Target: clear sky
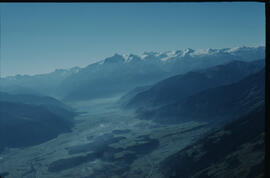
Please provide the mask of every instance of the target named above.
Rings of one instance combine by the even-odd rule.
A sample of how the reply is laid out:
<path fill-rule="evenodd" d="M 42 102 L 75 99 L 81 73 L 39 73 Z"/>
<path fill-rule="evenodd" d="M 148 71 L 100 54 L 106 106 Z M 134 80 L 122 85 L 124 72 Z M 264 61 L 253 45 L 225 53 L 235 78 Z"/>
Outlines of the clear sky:
<path fill-rule="evenodd" d="M 265 45 L 265 14 L 264 3 L 253 2 L 213 3 L 203 3 L 20 3 L 1 3 L 1 76 L 20 74 L 33 74 L 50 72 L 58 68 L 69 68 L 75 66 L 84 66 L 103 59 L 116 53 L 127 54 L 132 53 L 137 54 L 141 54 L 145 51 L 164 51 L 189 48 L 197 49 L 248 46 Z"/>

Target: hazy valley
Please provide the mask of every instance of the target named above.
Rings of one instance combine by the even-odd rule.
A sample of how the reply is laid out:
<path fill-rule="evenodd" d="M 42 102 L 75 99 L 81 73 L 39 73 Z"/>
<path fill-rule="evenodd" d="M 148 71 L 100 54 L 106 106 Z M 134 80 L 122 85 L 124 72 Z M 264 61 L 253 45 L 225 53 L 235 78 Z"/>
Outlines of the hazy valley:
<path fill-rule="evenodd" d="M 265 106 L 265 47 L 240 47 L 242 48 L 210 49 L 198 51 L 190 49 L 173 51 L 163 53 L 149 52 L 142 55 L 122 55 L 118 54 L 83 68 L 75 67 L 69 70 L 57 70 L 51 73 L 30 76 L 20 75 L 1 78 L 0 108 L 0 175 L 7 178 L 26 177 L 42 177 L 46 178 L 63 177 L 97 178 L 114 177 L 140 178 L 145 177 L 161 178 L 220 177 L 243 177 L 250 178 L 263 176 L 264 166 L 264 128 Z"/>

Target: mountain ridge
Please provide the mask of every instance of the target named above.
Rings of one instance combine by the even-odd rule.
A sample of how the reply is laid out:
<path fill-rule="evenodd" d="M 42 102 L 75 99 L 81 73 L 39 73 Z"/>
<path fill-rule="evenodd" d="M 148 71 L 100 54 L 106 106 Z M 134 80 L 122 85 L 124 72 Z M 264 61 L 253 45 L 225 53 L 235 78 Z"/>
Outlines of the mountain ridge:
<path fill-rule="evenodd" d="M 265 47 L 261 46 L 257 47 L 250 47 L 230 48 L 218 49 L 196 50 L 191 49 L 171 51 L 162 53 L 152 52 L 145 52 L 142 56 L 133 54 L 125 55 L 116 54 L 105 59 L 82 68 L 73 68 L 69 70 L 57 70 L 51 73 L 31 76 L 27 75 L 1 78 L 0 81 L 2 91 L 10 92 L 14 88 L 19 86 L 28 90 L 32 90 L 43 95 L 48 95 L 66 101 L 74 101 L 85 100 L 109 96 L 117 95 L 132 89 L 138 86 L 149 85 L 161 80 L 177 74 L 182 74 L 193 70 L 202 69 L 221 64 L 234 60 L 251 61 L 265 58 Z"/>
<path fill-rule="evenodd" d="M 136 106 L 145 107 L 158 107 L 161 105 L 172 103 L 177 100 L 181 100 L 186 98 L 189 96 L 206 89 L 223 85 L 229 84 L 237 81 L 251 74 L 256 72 L 264 67 L 264 60 L 257 60 L 252 62 L 234 61 L 212 67 L 206 69 L 196 70 L 183 74 L 176 75 L 160 81 L 152 86 L 147 90 L 137 94 L 128 102 L 127 107 L 138 107 Z"/>
<path fill-rule="evenodd" d="M 184 100 L 177 101 L 171 104 L 166 105 L 161 107 L 157 109 L 143 109 L 137 110 L 138 115 L 140 118 L 153 120 L 157 122 L 165 123 L 184 122 L 182 121 L 192 120 L 212 122 L 219 123 L 225 123 L 251 110 L 258 105 L 265 101 L 265 67 L 258 72 L 250 75 L 246 77 L 235 83 L 207 89 L 195 94 L 188 97 Z"/>

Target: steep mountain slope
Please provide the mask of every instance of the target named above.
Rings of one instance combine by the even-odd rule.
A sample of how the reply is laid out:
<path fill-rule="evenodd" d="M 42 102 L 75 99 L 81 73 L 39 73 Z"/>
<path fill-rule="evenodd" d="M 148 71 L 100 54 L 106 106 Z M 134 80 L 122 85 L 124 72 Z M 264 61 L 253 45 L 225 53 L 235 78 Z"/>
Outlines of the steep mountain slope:
<path fill-rule="evenodd" d="M 189 97 L 185 100 L 181 100 L 176 102 L 172 104 L 167 105 L 158 109 L 149 111 L 140 111 L 139 113 L 143 118 L 148 119 L 154 119 L 155 121 L 168 123 L 171 122 L 176 122 L 188 120 L 214 121 L 219 121 L 228 120 L 239 116 L 250 111 L 265 101 L 265 68 L 258 72 L 247 77 L 243 79 L 236 83 L 215 88 L 211 88 L 196 94 Z"/>
<path fill-rule="evenodd" d="M 140 56 L 131 54 L 129 55 L 121 55 L 117 54 L 101 61 L 90 65 L 84 68 L 73 68 L 69 70 L 57 70 L 53 73 L 30 76 L 19 76 L 1 78 L 0 82 L 2 91 L 10 92 L 12 90 L 17 86 L 24 88 L 27 90 L 32 90 L 38 93 L 47 95 L 71 101 L 91 99 L 115 95 L 125 92 L 139 86 L 154 84 L 156 82 L 174 75 L 186 73 L 192 70 L 202 69 L 221 64 L 234 60 L 247 61 L 251 61 L 265 58 L 265 47 L 261 46 L 259 47 L 248 47 L 232 48 L 218 49 L 196 50 L 188 49 L 184 50 L 170 51 L 162 53 L 152 52 L 147 52 Z M 21 91 L 16 90 L 17 93 Z"/>
<path fill-rule="evenodd" d="M 0 93 L 0 141 L 1 139 L 0 148 L 0 153 L 5 148 L 12 148 L 29 146 L 42 143 L 55 137 L 62 133 L 71 131 L 73 125 L 73 121 L 72 119 L 75 115 L 74 111 L 70 108 L 62 103 L 52 98 L 48 97 L 42 97 L 27 95 L 12 95 L 5 93 Z"/>
<path fill-rule="evenodd" d="M 217 130 L 198 141 L 175 154 L 168 157 L 160 164 L 160 170 L 164 175 L 164 177 L 171 178 L 176 178 L 180 177 L 185 178 L 205 178 L 209 177 L 214 178 L 240 177 L 245 178 L 263 177 L 264 171 L 264 162 L 265 146 L 264 139 L 265 105 L 263 103 L 248 114 L 222 128 Z"/>
<path fill-rule="evenodd" d="M 181 101 L 190 96 L 206 89 L 233 83 L 263 68 L 264 66 L 264 60 L 258 60 L 256 61 L 250 62 L 234 61 L 202 70 L 193 71 L 185 74 L 179 75 L 174 76 L 159 82 L 151 87 L 149 90 L 139 93 L 128 102 L 127 107 L 159 107 L 160 105 L 164 105 L 172 103 L 177 101 Z"/>

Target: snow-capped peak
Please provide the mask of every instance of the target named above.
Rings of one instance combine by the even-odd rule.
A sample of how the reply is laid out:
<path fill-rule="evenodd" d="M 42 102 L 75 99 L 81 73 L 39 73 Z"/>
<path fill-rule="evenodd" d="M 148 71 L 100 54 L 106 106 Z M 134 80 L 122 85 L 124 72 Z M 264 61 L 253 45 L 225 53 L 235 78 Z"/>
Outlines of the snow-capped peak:
<path fill-rule="evenodd" d="M 114 55 L 105 59 L 104 60 L 104 64 L 107 63 L 115 63 L 124 62 L 125 60 L 125 58 L 123 57 L 124 56 L 117 53 L 114 54 Z"/>
<path fill-rule="evenodd" d="M 129 54 L 120 54 L 116 53 L 112 56 L 105 59 L 99 62 L 97 62 L 98 64 L 111 63 L 123 63 L 121 62 L 127 63 L 144 60 L 150 60 L 166 62 L 171 59 L 177 60 L 180 59 L 184 59 L 187 57 L 203 57 L 217 55 L 224 55 L 229 56 L 227 55 L 236 56 L 247 56 L 247 54 L 251 55 L 255 55 L 255 53 L 264 53 L 265 47 L 263 46 L 250 47 L 242 46 L 243 47 L 228 48 L 216 49 L 212 48 L 202 49 L 196 49 L 196 50 L 189 48 L 182 50 L 174 50 L 163 52 L 154 52 L 156 51 L 145 52 L 141 55 Z"/>
<path fill-rule="evenodd" d="M 134 62 L 142 60 L 141 59 L 139 56 L 134 54 L 130 54 L 128 58 L 128 62 L 132 62 L 130 61 Z"/>
<path fill-rule="evenodd" d="M 161 61 L 166 61 L 171 58 L 178 56 L 177 55 L 176 51 L 168 51 L 164 53 L 163 53 L 160 55 L 159 56 Z"/>
<path fill-rule="evenodd" d="M 182 54 L 182 57 L 189 55 L 195 52 L 196 51 L 190 48 L 188 48 L 184 50 Z"/>

